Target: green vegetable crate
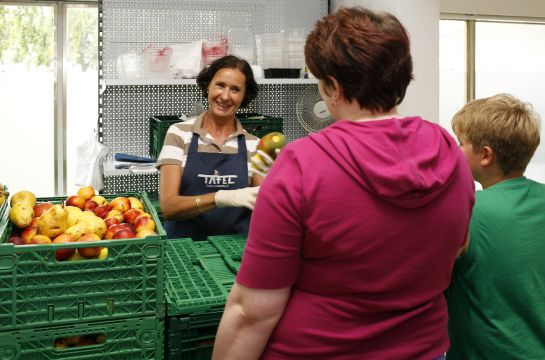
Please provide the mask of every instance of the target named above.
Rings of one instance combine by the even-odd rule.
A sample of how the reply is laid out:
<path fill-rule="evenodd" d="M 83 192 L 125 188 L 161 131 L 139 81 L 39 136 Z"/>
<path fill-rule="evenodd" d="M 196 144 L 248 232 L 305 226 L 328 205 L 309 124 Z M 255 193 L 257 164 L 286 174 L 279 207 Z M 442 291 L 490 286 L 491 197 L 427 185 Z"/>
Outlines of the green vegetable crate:
<path fill-rule="evenodd" d="M 82 323 L 44 328 L 19 330 L 6 332 L 0 332 L 0 358 L 4 360 L 123 360 L 131 359 L 162 360 L 164 356 L 164 324 L 162 320 L 154 317 L 136 318 L 122 320 L 114 320 L 95 323 Z"/>
<path fill-rule="evenodd" d="M 109 200 L 121 196 L 133 196 L 139 198 L 155 222 L 157 235 L 144 238 L 107 240 L 93 242 L 37 245 L 15 245 L 7 242 L 12 228 L 6 211 L 0 221 L 0 331 L 67 325 L 109 320 L 164 315 L 164 241 L 166 234 L 146 193 L 124 193 L 126 194 L 102 195 Z M 106 258 L 57 261 L 55 255 L 56 250 L 89 247 L 96 247 L 97 245 L 108 249 Z M 38 202 L 62 203 L 66 198 L 54 197 L 52 198 L 39 198 Z"/>
<path fill-rule="evenodd" d="M 205 360 L 210 359 L 217 330 L 223 311 L 226 299 L 235 278 L 236 272 L 232 270 L 214 245 L 210 241 L 194 242 L 190 239 L 174 239 L 167 242 L 165 253 L 165 282 L 167 309 L 165 343 L 165 358 L 169 360 L 180 359 L 195 360 Z M 234 235 L 233 239 L 240 239 L 239 235 Z M 226 240 L 231 236 L 225 236 Z"/>
<path fill-rule="evenodd" d="M 236 115 L 245 129 L 251 134 L 258 137 L 261 137 L 271 132 L 283 132 L 283 119 L 278 117 L 273 117 L 256 113 L 247 113 L 245 114 L 238 114 Z M 160 115 L 150 117 L 149 122 L 149 155 L 154 158 L 158 157 L 162 148 L 167 131 L 170 126 L 174 124 L 182 121 L 178 115 L 168 115 L 158 116 Z"/>

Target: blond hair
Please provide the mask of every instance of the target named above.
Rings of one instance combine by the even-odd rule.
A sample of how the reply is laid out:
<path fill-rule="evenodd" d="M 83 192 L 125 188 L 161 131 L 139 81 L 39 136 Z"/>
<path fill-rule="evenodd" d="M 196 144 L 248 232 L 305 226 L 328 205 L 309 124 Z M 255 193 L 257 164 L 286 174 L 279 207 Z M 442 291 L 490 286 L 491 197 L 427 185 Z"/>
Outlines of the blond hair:
<path fill-rule="evenodd" d="M 456 135 L 463 138 L 473 146 L 474 151 L 479 151 L 485 146 L 490 146 L 495 152 L 500 166 L 505 175 L 515 171 L 524 171 L 540 142 L 540 120 L 538 115 L 534 112 L 531 104 L 523 102 L 509 94 L 498 94 L 491 97 L 474 100 L 468 103 L 453 116 L 452 127 Z"/>

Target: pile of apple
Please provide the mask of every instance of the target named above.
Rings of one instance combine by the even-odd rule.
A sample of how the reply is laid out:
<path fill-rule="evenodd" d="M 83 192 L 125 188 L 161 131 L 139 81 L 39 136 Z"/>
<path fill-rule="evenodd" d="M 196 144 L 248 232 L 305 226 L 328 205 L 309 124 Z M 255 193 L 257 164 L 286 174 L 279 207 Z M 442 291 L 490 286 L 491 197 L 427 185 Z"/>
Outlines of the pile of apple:
<path fill-rule="evenodd" d="M 155 231 L 156 225 L 150 214 L 146 212 L 142 203 L 138 198 L 118 196 L 109 202 L 103 196 L 95 195 L 95 191 L 91 186 L 80 187 L 76 195 L 69 196 L 63 204 L 55 204 L 48 202 L 37 203 L 36 197 L 31 191 L 21 191 L 13 195 L 9 217 L 14 229 L 9 241 L 17 245 L 42 244 L 54 244 L 74 242 L 97 241 L 104 239 L 116 239 L 143 238 L 147 236 L 158 235 Z M 102 247 L 85 247 L 87 248 L 62 249 L 56 250 L 55 257 L 60 261 L 69 259 L 74 260 L 84 258 L 102 258 L 107 256 L 107 249 Z"/>

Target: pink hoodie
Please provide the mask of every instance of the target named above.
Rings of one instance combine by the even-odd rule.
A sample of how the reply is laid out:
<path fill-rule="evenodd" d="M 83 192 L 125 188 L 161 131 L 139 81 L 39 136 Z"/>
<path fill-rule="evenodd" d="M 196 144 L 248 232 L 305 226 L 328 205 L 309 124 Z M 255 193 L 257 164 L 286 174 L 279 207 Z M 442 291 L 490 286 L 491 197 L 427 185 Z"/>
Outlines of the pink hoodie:
<path fill-rule="evenodd" d="M 323 130 L 293 142 L 283 149 L 261 188 L 252 218 L 247 245 L 237 282 L 252 288 L 271 289 L 292 286 L 292 294 L 282 317 L 271 338 L 263 358 L 324 359 L 433 359 L 448 349 L 446 305 L 443 294 L 449 283 L 456 252 L 465 241 L 474 199 L 474 183 L 466 160 L 451 136 L 439 126 L 415 117 L 364 122 L 339 121 Z"/>

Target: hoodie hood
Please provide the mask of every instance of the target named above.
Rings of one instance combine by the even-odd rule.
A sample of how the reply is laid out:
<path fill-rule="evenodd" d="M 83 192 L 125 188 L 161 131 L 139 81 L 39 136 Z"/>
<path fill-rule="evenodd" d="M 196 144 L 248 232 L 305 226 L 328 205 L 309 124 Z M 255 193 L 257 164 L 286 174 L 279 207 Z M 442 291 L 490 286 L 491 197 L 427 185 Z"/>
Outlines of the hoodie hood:
<path fill-rule="evenodd" d="M 333 160 L 360 185 L 377 196 L 399 207 L 406 208 L 416 208 L 426 205 L 446 190 L 453 174 L 463 159 L 463 155 L 452 137 L 441 127 L 417 117 L 406 117 L 360 122 L 341 120 L 321 131 L 310 135 L 308 139 Z"/>

